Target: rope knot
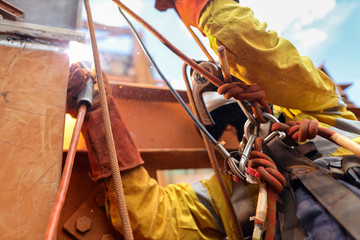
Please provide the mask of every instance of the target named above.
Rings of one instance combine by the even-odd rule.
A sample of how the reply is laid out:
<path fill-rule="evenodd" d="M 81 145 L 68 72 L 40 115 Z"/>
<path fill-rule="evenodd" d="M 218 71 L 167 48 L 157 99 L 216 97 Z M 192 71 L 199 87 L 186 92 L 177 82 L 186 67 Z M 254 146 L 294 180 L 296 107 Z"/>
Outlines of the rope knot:
<path fill-rule="evenodd" d="M 252 85 L 248 85 L 244 83 L 240 82 L 233 82 L 231 83 L 226 83 L 220 86 L 217 91 L 219 94 L 224 95 L 225 99 L 235 98 L 236 100 L 243 101 L 249 101 L 252 107 L 253 112 L 255 116 L 259 122 L 263 123 L 268 122 L 264 118 L 261 113 L 260 106 L 264 109 L 265 112 L 271 113 L 271 109 L 269 105 L 265 99 L 265 93 L 258 84 Z"/>
<path fill-rule="evenodd" d="M 271 130 L 273 131 L 280 130 L 278 131 L 283 131 L 290 137 L 294 140 L 296 141 L 303 142 L 307 140 L 307 139 L 311 139 L 315 138 L 319 131 L 319 125 L 318 121 L 314 120 L 305 119 L 301 121 L 303 122 L 298 122 L 290 121 L 287 123 L 274 123 L 272 126 Z"/>
<path fill-rule="evenodd" d="M 256 170 L 260 175 L 260 179 L 264 182 L 268 183 L 271 188 L 277 193 L 281 192 L 286 181 L 284 177 L 278 170 L 275 163 L 274 162 L 270 157 L 263 153 L 259 151 L 254 150 L 250 152 L 249 167 L 250 167 Z"/>
<path fill-rule="evenodd" d="M 271 158 L 261 151 L 263 140 L 263 138 L 257 137 L 254 143 L 254 149 L 250 153 L 249 158 L 248 169 L 251 170 L 246 172 L 254 177 L 260 177 L 261 181 L 265 182 L 277 193 L 281 192 L 286 181 L 283 175 L 279 172 L 275 163 Z"/>

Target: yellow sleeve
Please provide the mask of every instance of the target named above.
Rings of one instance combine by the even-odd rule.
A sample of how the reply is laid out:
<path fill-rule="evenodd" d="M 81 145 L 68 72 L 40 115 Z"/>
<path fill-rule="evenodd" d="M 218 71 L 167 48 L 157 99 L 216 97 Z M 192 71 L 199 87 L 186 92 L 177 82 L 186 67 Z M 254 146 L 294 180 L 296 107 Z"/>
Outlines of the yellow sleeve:
<path fill-rule="evenodd" d="M 259 84 L 266 94 L 266 99 L 269 103 L 280 106 L 284 109 L 288 109 L 291 112 L 306 112 L 307 115 L 320 114 L 327 114 L 328 111 L 339 116 L 350 119 L 356 119 L 352 113 L 347 111 L 345 105 L 337 93 L 335 84 L 326 74 L 314 66 L 312 62 L 308 57 L 300 56 L 295 47 L 287 40 L 278 36 L 276 32 L 266 30 L 267 26 L 266 23 L 261 23 L 255 18 L 251 9 L 243 7 L 231 0 L 213 0 L 209 5 L 202 15 L 199 22 L 199 27 L 210 41 L 211 48 L 215 51 L 219 45 L 224 45 L 227 50 L 231 74 L 249 84 Z"/>
<path fill-rule="evenodd" d="M 146 170 L 141 165 L 133 170 L 127 171 L 122 173 L 122 181 L 130 219 L 135 239 L 215 239 L 220 239 L 224 237 L 219 233 L 214 220 L 211 214 L 204 205 L 200 202 L 190 184 L 172 184 L 165 187 L 159 186 L 155 180 L 150 178 Z M 122 232 L 121 225 L 121 220 L 117 206 L 116 195 L 112 178 L 106 178 L 105 183 L 107 198 L 106 206 L 108 215 L 114 227 L 120 232 Z"/>

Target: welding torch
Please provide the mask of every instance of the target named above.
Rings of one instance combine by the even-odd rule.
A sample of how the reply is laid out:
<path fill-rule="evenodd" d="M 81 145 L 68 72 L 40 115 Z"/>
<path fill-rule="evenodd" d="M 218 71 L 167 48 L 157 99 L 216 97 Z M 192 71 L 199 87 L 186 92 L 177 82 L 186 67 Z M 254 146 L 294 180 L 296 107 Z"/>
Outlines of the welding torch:
<path fill-rule="evenodd" d="M 93 84 L 94 82 L 91 76 L 82 90 L 79 94 L 77 99 L 78 111 L 75 125 L 72 136 L 63 170 L 62 176 L 61 180 L 55 203 L 53 207 L 51 215 L 45 235 L 44 240 L 51 240 L 55 239 L 56 230 L 57 228 L 61 212 L 63 206 L 65 201 L 66 195 L 70 181 L 77 147 L 80 135 L 81 130 L 87 110 L 91 107 L 93 98 Z M 80 63 L 85 67 L 83 63 Z"/>

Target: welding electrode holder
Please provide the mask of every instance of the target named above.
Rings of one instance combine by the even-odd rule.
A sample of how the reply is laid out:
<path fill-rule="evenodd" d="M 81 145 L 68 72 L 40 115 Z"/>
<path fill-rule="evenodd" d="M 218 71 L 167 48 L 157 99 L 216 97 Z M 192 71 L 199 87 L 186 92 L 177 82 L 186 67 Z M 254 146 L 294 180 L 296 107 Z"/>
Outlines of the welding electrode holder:
<path fill-rule="evenodd" d="M 55 239 L 56 231 L 59 222 L 60 216 L 65 200 L 71 177 L 77 145 L 79 140 L 81 130 L 86 112 L 90 108 L 92 104 L 93 96 L 93 79 L 94 78 L 90 77 L 83 88 L 78 95 L 77 101 L 78 109 L 75 126 L 73 132 L 65 162 L 57 196 L 51 214 L 47 229 L 45 235 L 44 240 L 50 240 Z"/>
<path fill-rule="evenodd" d="M 90 106 L 91 107 L 93 99 L 93 86 L 94 81 L 92 77 L 90 77 L 88 81 L 86 83 L 84 87 L 80 92 L 77 99 L 77 106 L 79 107 L 83 104 L 85 104 L 89 110 Z"/>

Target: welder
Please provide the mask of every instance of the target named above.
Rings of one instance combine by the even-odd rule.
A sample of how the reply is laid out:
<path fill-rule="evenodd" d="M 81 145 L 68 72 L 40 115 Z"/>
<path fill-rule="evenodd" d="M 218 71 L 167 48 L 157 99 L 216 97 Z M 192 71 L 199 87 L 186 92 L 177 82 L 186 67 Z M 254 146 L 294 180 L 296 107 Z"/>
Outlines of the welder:
<path fill-rule="evenodd" d="M 353 113 L 347 110 L 332 80 L 324 73 L 315 67 L 309 58 L 301 56 L 293 45 L 285 39 L 278 36 L 276 32 L 266 30 L 266 23 L 260 23 L 254 16 L 252 10 L 232 0 L 157 0 L 155 7 L 162 11 L 174 7 L 184 23 L 197 28 L 209 39 L 211 47 L 215 51 L 221 44 L 227 49 L 230 71 L 233 76 L 250 85 L 258 85 L 266 92 L 266 100 L 272 105 L 275 116 L 283 116 L 288 121 L 301 122 L 305 119 L 316 120 L 324 127 L 340 133 L 359 143 L 360 125 Z M 143 166 L 143 161 L 121 117 L 120 110 L 111 94 L 110 88 L 107 88 L 108 102 L 119 165 L 122 172 L 122 180 L 132 226 L 135 239 L 225 239 L 236 239 L 219 186 L 214 177 L 194 184 L 179 184 L 160 187 L 155 180 L 151 179 Z M 280 213 L 276 228 L 275 239 L 351 239 L 360 237 L 348 231 L 348 225 L 359 225 L 359 222 L 342 222 L 342 218 L 333 218 L 339 213 L 334 213 L 324 206 L 320 195 L 330 191 L 335 197 L 339 191 L 331 185 L 314 195 L 313 190 L 306 187 L 307 182 L 294 180 L 288 189 L 294 201 L 294 212 L 289 219 L 287 209 Z M 110 220 L 115 228 L 121 232 L 121 223 L 111 173 L 109 155 L 107 151 L 104 132 L 100 131 L 102 124 L 101 110 L 95 95 L 94 103 L 87 115 L 82 131 L 87 144 L 93 180 L 104 183 L 106 191 L 106 209 Z M 341 169 L 343 162 L 350 157 L 353 164 L 350 170 L 358 171 L 359 159 L 349 151 L 324 138 L 318 136 L 313 139 L 312 150 L 304 153 L 319 166 L 330 173 L 332 168 L 337 167 Z M 244 237 L 251 236 L 254 224 L 249 220 L 255 213 L 256 202 L 254 197 L 257 193 L 252 184 L 248 186 L 234 182 L 230 175 L 223 175 L 231 195 L 237 194 L 235 210 L 239 219 Z M 70 72 L 68 94 L 68 112 L 74 113 L 76 97 L 90 74 L 86 69 L 73 65 Z M 335 182 L 351 191 L 358 199 L 360 191 L 351 177 L 345 176 Z M 230 82 L 218 88 L 218 92 L 228 98 L 237 97 L 236 90 Z M 352 204 L 355 213 L 360 210 L 359 199 Z M 341 211 L 341 206 L 335 210 Z M 287 180 L 293 179 L 288 175 Z M 351 211 L 344 214 L 351 215 Z"/>

